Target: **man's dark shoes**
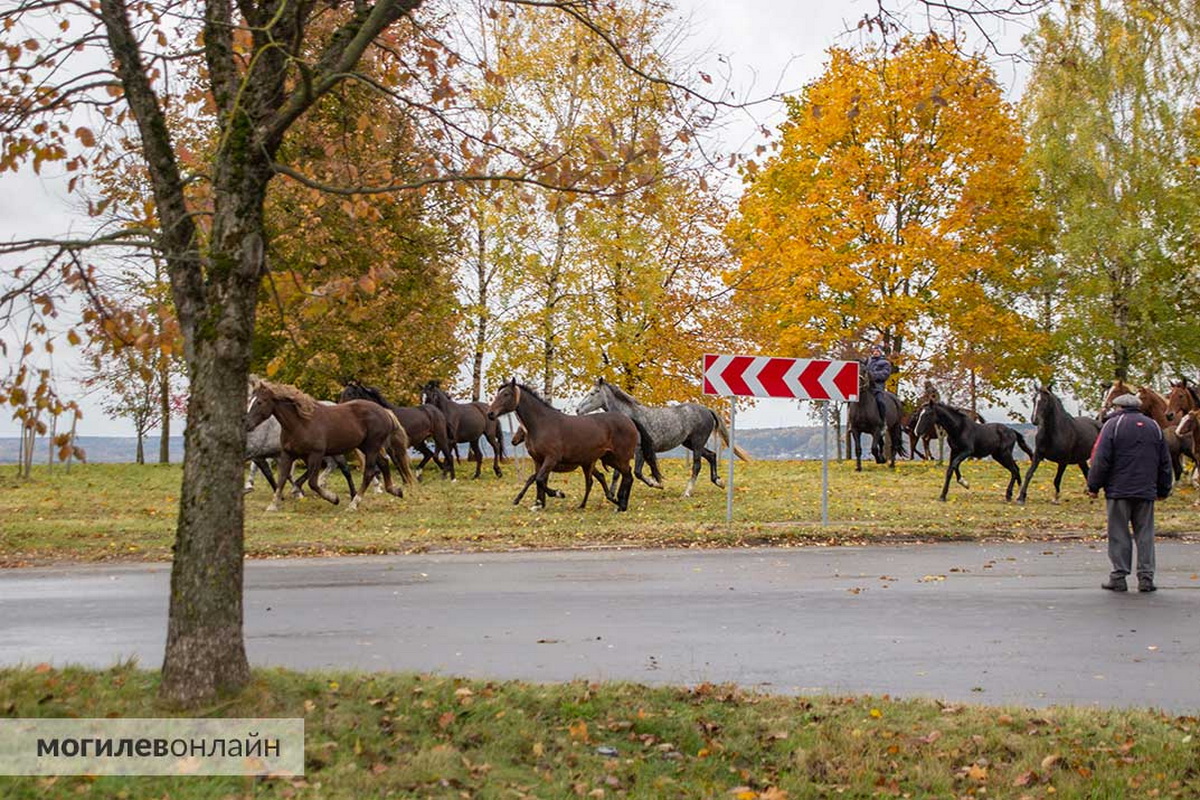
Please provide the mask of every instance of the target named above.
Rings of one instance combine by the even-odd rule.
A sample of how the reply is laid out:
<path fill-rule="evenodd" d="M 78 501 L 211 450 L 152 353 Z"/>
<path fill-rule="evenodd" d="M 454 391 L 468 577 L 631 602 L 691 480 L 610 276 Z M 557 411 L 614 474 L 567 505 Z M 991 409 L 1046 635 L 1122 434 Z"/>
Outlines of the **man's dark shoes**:
<path fill-rule="evenodd" d="M 1138 591 L 1145 593 L 1155 592 L 1157 589 L 1151 578 L 1145 577 L 1140 577 L 1138 581 Z"/>
<path fill-rule="evenodd" d="M 1102 588 L 1108 590 L 1116 592 L 1126 592 L 1128 589 L 1125 577 L 1119 577 L 1117 578 L 1111 578 L 1107 581 L 1101 584 Z"/>

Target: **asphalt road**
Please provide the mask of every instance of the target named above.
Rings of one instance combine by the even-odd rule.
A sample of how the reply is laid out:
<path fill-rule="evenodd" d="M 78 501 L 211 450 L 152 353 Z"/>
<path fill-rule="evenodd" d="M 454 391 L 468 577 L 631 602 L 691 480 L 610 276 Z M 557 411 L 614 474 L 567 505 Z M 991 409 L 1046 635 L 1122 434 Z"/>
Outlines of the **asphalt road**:
<path fill-rule="evenodd" d="M 1148 706 L 1189 713 L 1200 711 L 1199 545 L 1166 542 L 1158 544 L 1159 593 L 1114 595 L 1098 588 L 1109 567 L 1101 545 L 1077 543 L 687 551 L 609 551 L 339 558 L 247 562 L 246 628 L 249 656 L 255 665 L 425 671 L 480 677 L 557 681 L 575 678 L 662 683 L 730 682 L 780 693 L 882 693 L 994 704 Z M 165 633 L 168 566 L 152 564 L 0 570 L 0 663 L 106 664 L 134 655 L 148 668 L 160 664 Z"/>

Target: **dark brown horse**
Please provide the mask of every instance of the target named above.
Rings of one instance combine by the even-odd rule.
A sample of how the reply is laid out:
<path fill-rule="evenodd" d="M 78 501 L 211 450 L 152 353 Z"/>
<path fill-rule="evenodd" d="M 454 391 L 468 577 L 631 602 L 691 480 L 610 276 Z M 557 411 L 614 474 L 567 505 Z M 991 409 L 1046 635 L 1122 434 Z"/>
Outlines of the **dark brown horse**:
<path fill-rule="evenodd" d="M 617 511 L 627 511 L 633 480 L 631 463 L 640 445 L 643 455 L 653 459 L 653 444 L 631 417 L 610 411 L 574 417 L 558 411 L 528 387 L 517 383 L 514 379 L 500 387 L 489 408 L 488 417 L 494 421 L 504 413 L 515 413 L 525 430 L 525 445 L 534 463 L 534 471 L 514 501 L 517 505 L 531 484 L 537 484 L 537 500 L 534 508 L 544 507 L 547 496 L 563 496 L 546 485 L 551 472 L 567 472 L 582 468 L 585 479 L 585 492 L 579 508 L 584 508 L 591 490 L 597 461 L 617 471 L 621 480 L 614 499 L 606 489 L 606 497 L 617 505 Z"/>
<path fill-rule="evenodd" d="M 493 469 L 496 476 L 501 477 L 500 459 L 505 457 L 498 422 L 488 417 L 488 405 L 482 402 L 456 403 L 441 387 L 439 381 L 432 380 L 422 389 L 422 402 L 436 406 L 445 416 L 452 435 L 451 447 L 456 451 L 458 443 L 468 443 L 472 460 L 476 463 L 476 471 L 473 477 L 477 479 L 481 475 L 483 457 L 479 442 L 479 438 L 486 438 L 493 451 Z"/>
<path fill-rule="evenodd" d="M 356 381 L 349 381 L 344 386 L 338 402 L 354 399 L 369 400 L 393 412 L 405 430 L 411 447 L 422 454 L 422 460 L 415 468 L 418 477 L 430 459 L 442 470 L 444 477 L 455 479 L 454 457 L 451 448 L 448 425 L 445 415 L 435 406 L 427 403 L 416 407 L 398 406 L 385 399 L 378 388 L 364 385 Z M 428 445 L 427 440 L 433 440 L 433 450 Z"/>
<path fill-rule="evenodd" d="M 379 457 L 385 449 L 396 466 L 403 482 L 411 484 L 414 479 L 407 452 L 408 442 L 407 436 L 393 413 L 370 401 L 354 400 L 331 406 L 322 405 L 295 387 L 262 382 L 254 389 L 247 415 L 246 430 L 252 430 L 272 415 L 281 423 L 280 475 L 289 475 L 294 460 L 304 460 L 308 470 L 310 489 L 334 505 L 339 502 L 337 495 L 327 492 L 318 482 L 319 468 L 326 456 L 345 455 L 358 449 L 363 455 L 363 477 L 360 492 L 351 502 L 351 508 L 355 509 L 373 478 L 381 471 L 387 492 L 403 497 L 403 490 L 393 485 L 387 462 Z M 268 510 L 279 510 L 285 482 L 281 480 Z"/>

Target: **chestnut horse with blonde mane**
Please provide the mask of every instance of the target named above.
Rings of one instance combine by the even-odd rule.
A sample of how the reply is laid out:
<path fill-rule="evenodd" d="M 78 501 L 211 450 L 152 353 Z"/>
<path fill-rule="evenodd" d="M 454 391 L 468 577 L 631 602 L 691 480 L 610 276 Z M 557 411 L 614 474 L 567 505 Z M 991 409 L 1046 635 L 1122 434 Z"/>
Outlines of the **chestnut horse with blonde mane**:
<path fill-rule="evenodd" d="M 386 450 L 397 468 L 403 483 L 413 484 L 414 478 L 407 452 L 409 443 L 406 433 L 393 413 L 371 401 L 355 400 L 330 406 L 323 405 L 294 386 L 263 382 L 255 387 L 247 413 L 246 430 L 251 431 L 272 415 L 280 422 L 282 451 L 279 460 L 280 475 L 290 475 L 293 460 L 303 460 L 308 468 L 309 486 L 317 494 L 335 506 L 339 501 L 337 495 L 326 491 L 318 482 L 319 468 L 326 456 L 345 455 L 358 449 L 363 455 L 363 478 L 359 493 L 351 502 L 351 508 L 356 509 L 366 489 L 377 474 L 382 473 L 385 488 L 391 494 L 402 497 L 403 489 L 393 486 L 389 466 L 380 453 Z M 269 510 L 278 510 L 283 498 L 284 481 L 280 481 Z"/>

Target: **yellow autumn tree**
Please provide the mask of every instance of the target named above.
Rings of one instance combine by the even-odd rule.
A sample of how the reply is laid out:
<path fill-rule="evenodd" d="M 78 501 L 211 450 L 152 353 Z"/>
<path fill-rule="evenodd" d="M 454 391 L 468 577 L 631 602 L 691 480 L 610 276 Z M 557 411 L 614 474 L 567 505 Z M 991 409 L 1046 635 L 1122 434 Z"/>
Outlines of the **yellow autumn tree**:
<path fill-rule="evenodd" d="M 726 233 L 741 263 L 726 279 L 735 283 L 743 305 L 755 311 L 755 330 L 763 345 L 783 354 L 859 355 L 875 340 L 895 355 L 907 379 L 967 373 L 979 379 L 978 392 L 987 397 L 1034 370 L 1044 342 L 1023 299 L 1030 285 L 1029 266 L 1044 225 L 1034 208 L 1030 179 L 1023 165 L 1025 146 L 1016 117 L 983 59 L 962 55 L 953 43 L 931 36 L 906 40 L 889 54 L 866 54 L 833 48 L 826 72 L 789 103 L 776 153 L 760 166 L 752 163 L 745 171 L 746 191 Z"/>

